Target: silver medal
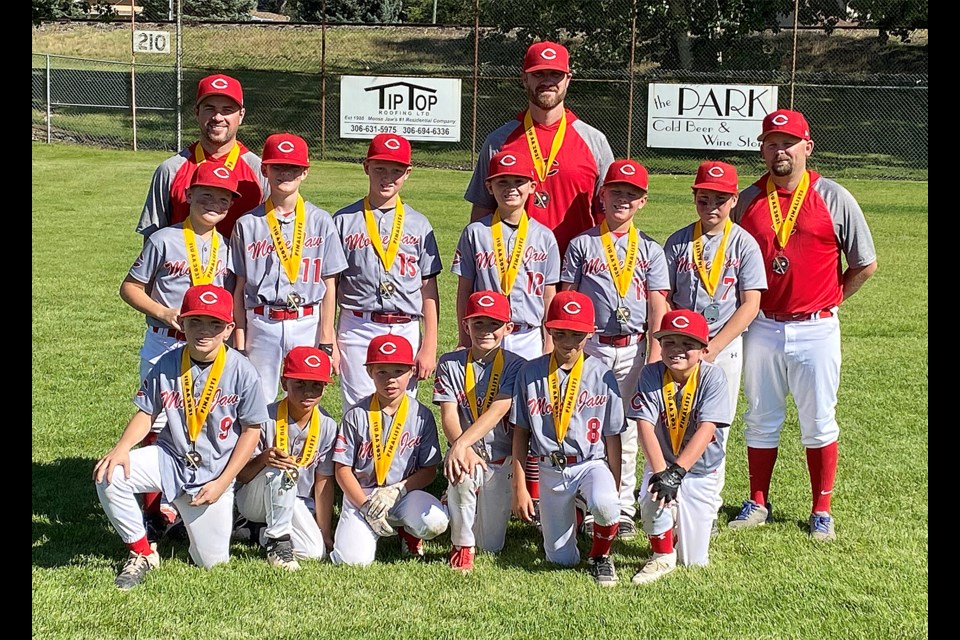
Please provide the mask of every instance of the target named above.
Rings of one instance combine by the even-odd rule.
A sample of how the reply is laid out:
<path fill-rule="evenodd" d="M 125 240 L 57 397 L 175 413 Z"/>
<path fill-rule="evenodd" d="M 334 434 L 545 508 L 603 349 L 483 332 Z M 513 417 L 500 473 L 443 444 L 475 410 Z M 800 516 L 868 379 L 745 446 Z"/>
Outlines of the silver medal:
<path fill-rule="evenodd" d="M 719 321 L 719 315 L 720 305 L 716 303 L 711 303 L 704 308 L 702 314 L 705 319 L 708 323 L 713 323 Z"/>
<path fill-rule="evenodd" d="M 392 282 L 386 281 L 382 281 L 379 286 L 379 290 L 382 297 L 386 298 L 391 296 L 395 290 L 395 286 Z"/>
<path fill-rule="evenodd" d="M 296 484 L 298 480 L 299 476 L 299 471 L 296 469 L 289 469 L 284 471 L 284 475 L 283 479 L 282 484 L 283 489 L 289 489 L 293 488 Z"/>
<path fill-rule="evenodd" d="M 631 315 L 629 308 L 625 307 L 618 307 L 615 312 L 618 322 L 622 324 L 626 324 L 629 320 Z"/>
<path fill-rule="evenodd" d="M 789 261 L 784 255 L 778 255 L 773 258 L 772 264 L 772 270 L 775 274 L 782 275 L 786 273 L 789 267 Z"/>
<path fill-rule="evenodd" d="M 188 467 L 195 470 L 199 468 L 199 467 L 202 462 L 202 457 L 196 450 L 192 450 L 184 454 L 183 458 L 186 463 Z"/>
<path fill-rule="evenodd" d="M 563 470 L 566 466 L 566 457 L 559 452 L 555 451 L 550 454 L 550 458 L 551 462 L 554 467 Z"/>
<path fill-rule="evenodd" d="M 547 208 L 549 200 L 549 195 L 544 191 L 538 191 L 534 193 L 534 203 L 537 207 L 542 208 Z"/>
<path fill-rule="evenodd" d="M 287 308 L 290 310 L 297 310 L 303 302 L 303 298 L 299 294 L 295 292 L 291 292 L 287 297 Z"/>

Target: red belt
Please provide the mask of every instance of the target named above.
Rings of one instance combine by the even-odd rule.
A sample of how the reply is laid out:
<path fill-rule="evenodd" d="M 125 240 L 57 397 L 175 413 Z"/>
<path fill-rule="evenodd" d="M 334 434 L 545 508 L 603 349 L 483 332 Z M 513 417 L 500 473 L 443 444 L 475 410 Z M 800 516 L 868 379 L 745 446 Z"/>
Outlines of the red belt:
<path fill-rule="evenodd" d="M 398 313 L 388 313 L 370 312 L 370 320 L 377 323 L 386 324 L 403 324 L 408 323 L 414 320 L 414 317 L 408 314 Z M 351 312 L 357 317 L 364 317 L 364 312 L 356 311 Z"/>
<path fill-rule="evenodd" d="M 266 312 L 270 320 L 283 320 L 296 319 L 303 316 L 309 316 L 313 314 L 315 305 L 311 305 L 301 306 L 295 309 L 290 309 L 286 307 L 269 307 L 261 305 L 253 308 L 254 314 L 263 316 Z"/>
<path fill-rule="evenodd" d="M 152 331 L 159 334 L 174 338 L 179 341 L 186 341 L 186 337 L 183 332 L 177 331 L 171 328 L 163 327 L 152 326 Z"/>
<path fill-rule="evenodd" d="M 614 346 L 618 347 L 627 346 L 637 343 L 643 340 L 645 334 L 642 332 L 638 334 L 630 334 L 611 336 L 600 334 L 597 337 L 598 341 L 602 344 Z"/>
<path fill-rule="evenodd" d="M 796 313 L 776 314 L 764 312 L 764 317 L 779 322 L 803 321 L 807 320 L 832 317 L 834 314 L 831 309 L 824 309 L 817 312 L 807 313 Z"/>
<path fill-rule="evenodd" d="M 502 457 L 502 458 L 494 460 L 489 461 L 488 464 L 498 464 L 498 465 L 502 464 L 506 461 L 507 457 Z"/>

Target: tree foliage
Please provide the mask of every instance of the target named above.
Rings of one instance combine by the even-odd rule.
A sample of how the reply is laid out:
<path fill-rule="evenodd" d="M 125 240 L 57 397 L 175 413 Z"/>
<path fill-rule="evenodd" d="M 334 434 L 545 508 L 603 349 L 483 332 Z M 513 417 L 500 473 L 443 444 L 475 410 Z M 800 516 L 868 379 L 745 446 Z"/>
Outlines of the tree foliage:
<path fill-rule="evenodd" d="M 257 7 L 257 0 L 180 0 L 182 18 L 188 19 L 235 21 L 246 21 L 251 19 L 250 12 Z M 169 16 L 170 5 L 169 0 L 138 0 L 143 7 L 142 17 L 146 20 L 167 20 Z"/>
<path fill-rule="evenodd" d="M 324 4 L 326 13 L 326 22 L 369 23 L 396 23 L 400 21 L 402 0 L 290 0 L 288 4 L 290 14 L 295 20 L 313 22 L 320 22 L 324 20 Z"/>

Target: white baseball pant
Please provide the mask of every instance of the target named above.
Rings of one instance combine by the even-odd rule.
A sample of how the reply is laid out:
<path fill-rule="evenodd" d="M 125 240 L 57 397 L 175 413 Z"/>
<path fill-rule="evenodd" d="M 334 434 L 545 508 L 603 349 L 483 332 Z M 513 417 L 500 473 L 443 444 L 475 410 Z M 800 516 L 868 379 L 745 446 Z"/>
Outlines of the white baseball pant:
<path fill-rule="evenodd" d="M 600 343 L 596 333 L 584 345 L 585 353 L 600 360 L 612 370 L 618 383 L 619 390 L 625 406 L 629 403 L 630 398 L 636 393 L 640 374 L 645 362 L 647 345 L 646 338 L 635 344 L 619 347 Z M 636 488 L 639 447 L 637 422 L 633 419 L 626 419 L 626 431 L 621 433 L 621 466 L 620 511 L 632 519 L 636 513 Z"/>
<path fill-rule="evenodd" d="M 161 491 L 160 456 L 170 455 L 158 446 L 151 445 L 130 450 L 130 477 L 125 479 L 123 468 L 117 465 L 108 484 L 106 476 L 101 483 L 96 483 L 96 489 L 105 514 L 125 544 L 129 544 L 146 536 L 142 511 L 136 498 L 136 494 Z M 189 551 L 191 559 L 199 566 L 208 569 L 218 564 L 228 562 L 231 530 L 233 523 L 234 487 L 233 482 L 213 505 L 191 506 L 192 496 L 183 492 L 172 501 L 181 516 L 189 538 Z"/>
<path fill-rule="evenodd" d="M 717 472 L 704 475 L 686 474 L 680 486 L 676 501 L 676 521 L 672 508 L 665 506 L 661 510 L 648 494 L 642 498 L 640 504 L 644 533 L 649 536 L 658 536 L 670 531 L 676 526 L 677 530 L 676 548 L 678 563 L 690 566 L 696 565 L 704 566 L 709 563 L 709 548 L 712 523 L 716 516 L 717 490 Z M 644 467 L 643 484 L 644 488 L 649 484 L 652 471 L 649 466 Z"/>
<path fill-rule="evenodd" d="M 793 322 L 778 322 L 765 318 L 761 312 L 744 335 L 744 354 L 743 381 L 748 407 L 744 415 L 746 445 L 753 448 L 777 448 L 786 414 L 786 397 L 791 394 L 797 407 L 802 445 L 807 448 L 822 448 L 838 440 L 839 430 L 835 414 L 840 377 L 841 357 L 841 338 L 839 321 L 834 308 L 834 316 Z"/>
<path fill-rule="evenodd" d="M 743 366 L 742 347 L 743 340 L 742 335 L 732 340 L 717 356 L 713 362 L 725 373 L 729 397 L 731 412 L 731 422 L 736 416 Z M 724 455 L 717 470 L 718 476 L 717 499 L 717 511 L 722 507 L 722 490 L 725 484 L 725 478 L 726 456 Z M 716 429 L 715 438 L 726 454 L 729 429 Z"/>
<path fill-rule="evenodd" d="M 261 532 L 260 544 L 265 545 L 268 538 L 277 538 L 289 534 L 295 555 L 300 558 L 322 559 L 325 552 L 322 534 L 314 516 L 305 502 L 297 496 L 296 487 L 283 489 L 284 471 L 271 467 L 265 467 L 249 483 L 239 486 L 236 490 L 236 505 L 240 515 L 254 522 L 265 522 L 267 526 Z"/>
<path fill-rule="evenodd" d="M 575 498 L 578 492 L 586 504 L 588 513 L 593 514 L 596 525 L 606 526 L 619 522 L 620 509 L 619 497 L 613 476 L 606 462 L 601 460 L 588 460 L 573 464 L 568 464 L 563 470 L 553 467 L 549 461 L 540 463 L 540 514 L 546 560 L 566 566 L 576 565 L 581 559 L 577 544 L 577 528 L 575 506 Z"/>
<path fill-rule="evenodd" d="M 185 342 L 167 334 L 168 329 L 162 329 L 158 332 L 153 331 L 153 327 L 147 327 L 145 335 L 143 345 L 140 351 L 140 365 L 139 372 L 141 381 L 145 380 L 149 372 L 160 358 L 167 352 L 174 350 L 185 344 Z M 156 420 L 151 426 L 151 431 L 158 434 L 167 422 L 166 413 L 161 411 Z"/>
<path fill-rule="evenodd" d="M 301 315 L 297 318 L 282 320 L 270 320 L 268 306 L 263 315 L 255 313 L 251 308 L 246 309 L 245 353 L 260 375 L 265 399 L 268 404 L 273 403 L 279 394 L 279 384 L 283 361 L 289 351 L 298 346 L 316 347 L 317 332 L 320 316 L 320 304 L 314 304 L 311 315 Z M 299 311 L 303 314 L 303 306 Z"/>
<path fill-rule="evenodd" d="M 478 472 L 458 484 L 450 483 L 447 490 L 448 509 L 450 520 L 451 545 L 465 547 L 477 547 L 490 552 L 498 552 L 504 547 L 507 525 L 511 517 L 512 494 L 511 471 L 512 457 L 507 457 L 502 464 L 488 463 L 488 469 L 485 473 L 481 467 L 477 467 Z"/>
<path fill-rule="evenodd" d="M 513 332 L 504 336 L 501 344 L 502 348 L 517 354 L 529 360 L 539 357 L 543 354 L 544 339 L 541 328 L 523 324 L 522 328 L 515 327 Z"/>
<path fill-rule="evenodd" d="M 369 319 L 369 313 L 364 312 L 363 317 L 358 317 L 351 311 L 340 308 L 337 339 L 340 356 L 340 371 L 339 378 L 342 401 L 342 408 L 344 412 L 361 400 L 375 392 L 375 385 L 367 373 L 365 365 L 368 345 L 377 336 L 387 334 L 402 336 L 410 342 L 415 358 L 420 346 L 420 323 L 415 320 L 407 323 L 389 324 L 376 323 Z M 407 392 L 415 399 L 418 381 L 415 375 L 411 377 Z"/>
<path fill-rule="evenodd" d="M 379 537 L 371 528 L 357 506 L 344 495 L 341 511 L 335 533 L 333 550 L 330 554 L 331 561 L 335 564 L 367 566 L 373 563 Z M 422 490 L 414 490 L 399 499 L 387 516 L 388 523 L 394 528 L 402 526 L 413 536 L 426 540 L 431 540 L 446 531 L 449 523 L 449 517 L 438 499 L 434 496 Z M 365 495 L 371 494 L 375 488 L 363 488 Z"/>

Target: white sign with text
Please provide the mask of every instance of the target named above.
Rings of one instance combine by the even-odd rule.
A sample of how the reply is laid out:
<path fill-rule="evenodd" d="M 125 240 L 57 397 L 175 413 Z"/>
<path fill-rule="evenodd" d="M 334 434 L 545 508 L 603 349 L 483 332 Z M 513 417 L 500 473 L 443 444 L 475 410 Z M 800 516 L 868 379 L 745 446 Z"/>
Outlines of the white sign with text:
<path fill-rule="evenodd" d="M 340 138 L 369 139 L 380 133 L 396 133 L 410 140 L 452 142 L 460 142 L 461 96 L 461 79 L 444 78 L 342 76 L 340 84 Z"/>
<path fill-rule="evenodd" d="M 171 38 L 169 32 L 164 31 L 133 30 L 133 53 L 170 53 L 170 44 Z"/>
<path fill-rule="evenodd" d="M 777 108 L 778 87 L 757 85 L 715 85 L 650 83 L 648 92 L 647 147 L 733 151 L 757 151 L 760 144 L 756 139 L 760 132 L 763 118 Z"/>

